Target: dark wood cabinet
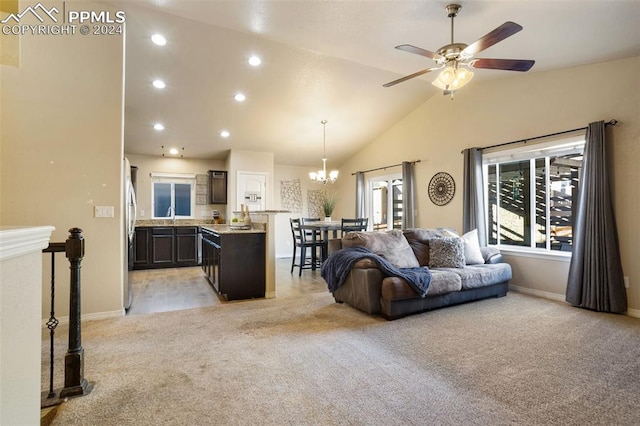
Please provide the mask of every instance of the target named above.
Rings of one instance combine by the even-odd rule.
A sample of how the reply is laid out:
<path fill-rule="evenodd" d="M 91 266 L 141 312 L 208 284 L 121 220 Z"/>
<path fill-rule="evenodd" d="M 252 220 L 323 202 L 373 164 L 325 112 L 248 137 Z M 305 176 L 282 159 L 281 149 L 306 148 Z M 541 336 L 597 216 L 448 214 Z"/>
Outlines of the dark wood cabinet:
<path fill-rule="evenodd" d="M 150 228 L 142 227 L 136 227 L 134 235 L 134 247 L 133 251 L 134 255 L 134 269 L 141 269 L 150 263 L 149 250 Z"/>
<path fill-rule="evenodd" d="M 172 266 L 174 262 L 174 229 L 171 227 L 155 227 L 151 229 L 151 261 L 152 265 L 163 266 Z"/>
<path fill-rule="evenodd" d="M 227 204 L 227 171 L 223 171 L 209 170 L 209 204 Z"/>
<path fill-rule="evenodd" d="M 134 247 L 135 258 L 134 263 L 134 269 L 145 269 L 190 266 L 195 266 L 199 264 L 198 247 L 198 238 L 199 228 L 195 226 L 163 226 L 159 227 L 136 227 Z"/>
<path fill-rule="evenodd" d="M 198 263 L 198 227 L 177 227 L 175 230 L 175 263 L 180 265 L 184 264 L 193 265 Z"/>
<path fill-rule="evenodd" d="M 203 271 L 215 290 L 227 300 L 258 298 L 264 297 L 266 281 L 265 272 L 266 261 L 265 256 L 265 233 L 218 233 L 202 229 L 202 235 Z"/>
<path fill-rule="evenodd" d="M 219 234 L 207 231 L 208 230 L 202 230 L 202 261 L 201 266 L 206 277 L 217 292 L 220 292 L 218 275 L 219 269 L 220 238 Z"/>

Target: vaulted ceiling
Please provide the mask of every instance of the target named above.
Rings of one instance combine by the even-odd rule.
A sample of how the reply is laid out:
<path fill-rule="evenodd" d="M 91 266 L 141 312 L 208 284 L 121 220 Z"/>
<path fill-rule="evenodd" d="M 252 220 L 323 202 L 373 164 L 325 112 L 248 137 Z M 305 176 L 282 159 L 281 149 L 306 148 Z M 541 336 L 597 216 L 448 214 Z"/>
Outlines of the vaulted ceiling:
<path fill-rule="evenodd" d="M 433 65 L 433 60 L 394 49 L 397 44 L 411 44 L 434 51 L 452 40 L 444 1 L 368 1 L 352 0 L 330 1 L 247 1 L 143 0 L 109 2 L 126 11 L 126 66 L 125 153 L 168 156 L 168 147 L 178 147 L 183 157 L 223 159 L 229 149 L 273 152 L 276 164 L 317 166 L 322 155 L 323 131 L 321 120 L 326 119 L 326 146 L 329 169 L 339 165 L 432 96 L 443 96 L 431 83 L 435 76 L 431 73 L 385 89 L 382 84 Z M 640 1 L 502 1 L 466 0 L 455 22 L 455 41 L 469 44 L 508 20 L 522 25 L 525 29 L 480 53 L 477 57 L 531 59 L 537 61 L 529 73 L 640 55 Z M 519 78 L 522 73 L 479 69 L 470 85 L 486 79 Z M 159 32 L 168 42 L 158 47 L 149 38 Z M 250 66 L 246 59 L 255 54 L 263 60 L 259 67 Z M 166 87 L 159 91 L 150 84 L 157 77 L 165 81 Z M 233 100 L 237 92 L 247 95 L 244 103 Z M 160 132 L 152 127 L 158 121 L 166 127 Z M 230 132 L 228 139 L 220 136 L 222 129 Z M 465 96 L 463 87 L 455 96 Z"/>

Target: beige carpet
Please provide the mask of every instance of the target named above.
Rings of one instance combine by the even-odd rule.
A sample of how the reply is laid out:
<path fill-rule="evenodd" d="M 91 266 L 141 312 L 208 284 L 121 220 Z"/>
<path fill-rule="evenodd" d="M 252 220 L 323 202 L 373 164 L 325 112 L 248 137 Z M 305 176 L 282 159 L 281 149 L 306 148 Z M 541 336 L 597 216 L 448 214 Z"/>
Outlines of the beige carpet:
<path fill-rule="evenodd" d="M 374 425 L 466 425 L 543 424 L 564 425 L 640 425 L 640 320 L 608 314 L 599 314 L 512 292 L 506 297 L 451 307 L 390 322 L 363 314 L 346 305 L 335 304 L 329 294 L 312 294 L 302 297 L 252 301 L 188 310 L 89 322 L 82 327 L 86 378 L 96 384 L 91 395 L 70 400 L 61 405 L 53 425 Z M 60 341 L 58 353 L 65 351 L 66 341 Z"/>

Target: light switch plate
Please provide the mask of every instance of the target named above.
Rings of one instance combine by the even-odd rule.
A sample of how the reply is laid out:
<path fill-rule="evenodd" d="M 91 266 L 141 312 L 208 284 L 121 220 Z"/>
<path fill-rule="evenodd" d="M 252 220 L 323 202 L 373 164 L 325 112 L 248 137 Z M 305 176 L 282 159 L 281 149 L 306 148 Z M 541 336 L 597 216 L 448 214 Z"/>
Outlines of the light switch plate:
<path fill-rule="evenodd" d="M 94 206 L 94 217 L 99 218 L 113 218 L 114 216 L 114 206 Z"/>

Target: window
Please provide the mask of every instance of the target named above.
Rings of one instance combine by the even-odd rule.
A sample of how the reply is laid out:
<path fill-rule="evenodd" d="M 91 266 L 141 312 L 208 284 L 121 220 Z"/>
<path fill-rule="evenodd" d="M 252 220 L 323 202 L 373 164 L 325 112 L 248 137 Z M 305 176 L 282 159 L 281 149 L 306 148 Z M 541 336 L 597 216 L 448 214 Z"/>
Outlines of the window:
<path fill-rule="evenodd" d="M 152 210 L 154 219 L 175 217 L 184 219 L 193 218 L 195 195 L 195 177 L 191 175 L 168 174 L 160 173 L 152 173 Z"/>
<path fill-rule="evenodd" d="M 374 230 L 397 229 L 402 229 L 402 188 L 402 178 L 400 174 L 373 178 L 369 179 L 369 189 L 368 197 L 369 217 L 372 218 L 372 225 Z"/>
<path fill-rule="evenodd" d="M 508 150 L 490 152 L 483 155 L 488 237 L 489 244 L 504 246 L 519 246 L 539 251 L 568 252 L 572 251 L 574 214 L 573 208 L 577 203 L 577 196 L 584 149 L 584 135 L 577 137 L 545 142 Z"/>

